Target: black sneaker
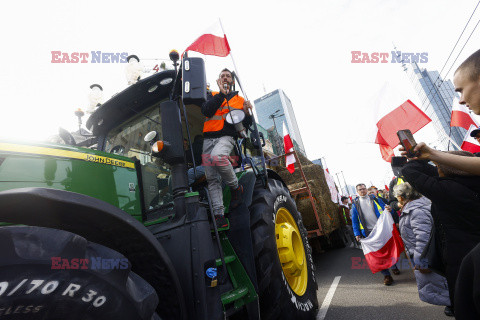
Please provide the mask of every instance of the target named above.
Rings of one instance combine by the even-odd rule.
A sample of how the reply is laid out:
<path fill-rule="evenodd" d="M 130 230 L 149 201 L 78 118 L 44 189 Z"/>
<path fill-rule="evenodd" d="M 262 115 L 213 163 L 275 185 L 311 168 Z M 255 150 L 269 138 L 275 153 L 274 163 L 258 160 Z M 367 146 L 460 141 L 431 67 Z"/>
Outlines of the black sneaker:
<path fill-rule="evenodd" d="M 242 203 L 243 193 L 244 192 L 243 187 L 242 185 L 239 185 L 238 188 L 231 191 L 231 200 L 229 208 L 231 210 L 236 208 Z"/>
<path fill-rule="evenodd" d="M 451 317 L 455 316 L 454 315 L 454 309 L 452 307 L 448 306 L 446 306 L 444 310 L 445 315 Z"/>
<path fill-rule="evenodd" d="M 218 229 L 222 228 L 226 228 L 230 225 L 229 224 L 226 218 L 222 215 L 215 215 L 215 222 Z"/>

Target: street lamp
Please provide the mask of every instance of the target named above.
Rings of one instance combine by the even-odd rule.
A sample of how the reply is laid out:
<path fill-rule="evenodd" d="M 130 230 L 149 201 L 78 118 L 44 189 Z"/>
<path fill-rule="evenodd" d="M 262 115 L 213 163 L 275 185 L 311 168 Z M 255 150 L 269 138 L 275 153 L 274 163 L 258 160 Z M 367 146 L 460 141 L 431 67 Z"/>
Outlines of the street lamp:
<path fill-rule="evenodd" d="M 284 114 L 279 115 L 278 112 L 280 112 L 280 109 L 277 109 L 275 112 L 270 115 L 269 114 L 269 118 L 273 120 L 275 131 L 277 131 L 276 127 L 275 118 L 278 118 L 284 115 Z"/>
<path fill-rule="evenodd" d="M 275 118 L 278 118 L 285 115 L 283 114 L 278 114 L 279 111 L 280 113 L 280 109 L 277 109 L 275 112 L 269 115 L 269 118 L 273 120 L 274 127 L 275 133 L 276 134 L 275 139 L 276 151 L 279 152 L 280 148 L 281 150 L 280 143 L 278 137 L 278 131 L 276 127 Z"/>

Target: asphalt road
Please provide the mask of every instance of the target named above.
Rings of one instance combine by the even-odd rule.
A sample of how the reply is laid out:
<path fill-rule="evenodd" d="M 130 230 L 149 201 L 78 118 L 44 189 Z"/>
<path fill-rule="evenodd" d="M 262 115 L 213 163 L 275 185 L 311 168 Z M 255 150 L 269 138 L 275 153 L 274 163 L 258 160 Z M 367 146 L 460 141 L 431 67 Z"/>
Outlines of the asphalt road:
<path fill-rule="evenodd" d="M 363 251 L 349 247 L 314 255 L 318 287 L 317 295 L 320 311 L 317 320 L 350 319 L 386 319 L 390 320 L 441 319 L 446 320 L 455 318 L 445 316 L 443 312 L 444 307 L 431 305 L 423 302 L 419 299 L 414 275 L 405 260 L 404 268 L 398 276 L 392 275 L 395 281 L 393 285 L 389 286 L 383 285 L 383 277 L 382 273 L 373 274 L 366 266 L 362 267 Z M 327 295 L 335 279 L 338 284 L 333 294 L 333 287 Z M 330 303 L 325 315 L 325 306 L 329 299 Z M 320 308 L 323 303 L 324 307 Z"/>

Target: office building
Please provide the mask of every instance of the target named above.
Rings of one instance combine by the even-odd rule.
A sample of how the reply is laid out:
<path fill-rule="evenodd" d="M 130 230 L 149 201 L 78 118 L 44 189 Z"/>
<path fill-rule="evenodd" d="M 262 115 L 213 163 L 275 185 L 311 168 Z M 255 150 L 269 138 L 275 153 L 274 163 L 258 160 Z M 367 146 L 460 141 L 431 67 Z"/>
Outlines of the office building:
<path fill-rule="evenodd" d="M 283 136 L 284 136 L 282 123 L 285 122 L 294 146 L 298 152 L 300 152 L 305 155 L 305 150 L 298 126 L 290 99 L 285 94 L 280 88 L 259 98 L 254 101 L 258 124 L 269 131 L 275 154 L 279 154 L 283 153 Z"/>
<path fill-rule="evenodd" d="M 431 119 L 438 136 L 435 144 L 437 149 L 444 150 L 448 149 L 453 150 L 457 149 L 449 141 L 448 136 L 460 146 L 466 133 L 466 129 L 459 127 L 450 127 L 451 114 L 454 98 L 458 98 L 458 94 L 455 92 L 453 84 L 450 80 L 443 80 L 439 75 L 439 71 L 429 71 L 424 68 L 420 68 L 416 62 L 407 64 L 403 63 L 402 65 L 414 87 L 422 104 L 420 107 Z"/>

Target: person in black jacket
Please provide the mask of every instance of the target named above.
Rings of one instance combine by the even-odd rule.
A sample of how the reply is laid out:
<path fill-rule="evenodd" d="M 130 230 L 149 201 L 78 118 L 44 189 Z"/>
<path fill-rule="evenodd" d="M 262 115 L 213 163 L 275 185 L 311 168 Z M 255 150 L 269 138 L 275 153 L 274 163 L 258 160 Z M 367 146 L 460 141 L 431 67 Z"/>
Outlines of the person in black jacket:
<path fill-rule="evenodd" d="M 458 276 L 455 293 L 456 315 L 456 319 L 480 319 L 480 243 L 463 259 Z"/>
<path fill-rule="evenodd" d="M 442 263 L 444 267 L 444 271 L 448 284 L 452 307 L 454 307 L 455 285 L 460 266 L 462 260 L 480 241 L 480 177 L 470 175 L 463 171 L 446 166 L 438 164 L 436 169 L 425 161 L 414 160 L 407 163 L 402 170 L 403 177 L 417 190 L 432 201 L 432 208 L 431 213 L 434 220 L 435 230 L 435 241 L 440 249 Z M 462 156 L 474 157 L 470 152 L 462 151 L 451 151 L 450 153 Z"/>

